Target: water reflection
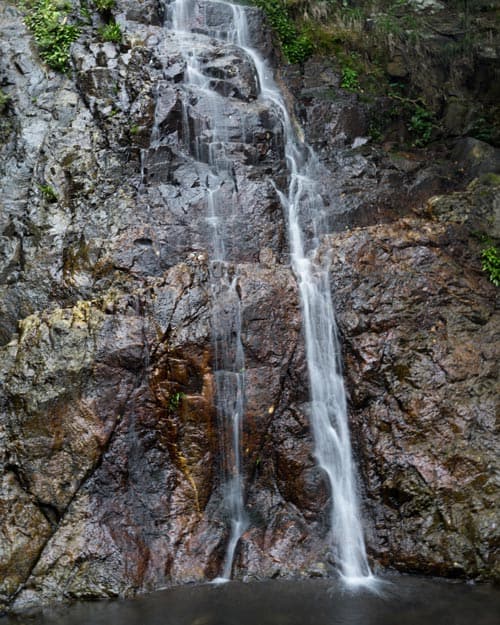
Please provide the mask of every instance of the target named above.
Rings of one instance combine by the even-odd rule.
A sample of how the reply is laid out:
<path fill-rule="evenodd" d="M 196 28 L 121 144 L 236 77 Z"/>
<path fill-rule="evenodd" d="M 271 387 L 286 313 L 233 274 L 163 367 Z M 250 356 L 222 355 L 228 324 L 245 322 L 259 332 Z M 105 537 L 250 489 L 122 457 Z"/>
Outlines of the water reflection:
<path fill-rule="evenodd" d="M 188 586 L 159 592 L 136 600 L 83 603 L 52 609 L 46 609 L 41 613 L 0 619 L 0 625 L 232 625 L 497 625 L 500 612 L 500 589 L 485 585 L 472 585 L 409 577 L 398 577 L 383 585 L 383 592 L 378 595 L 372 592 L 360 590 L 353 592 L 329 580 L 309 580 L 298 582 L 277 581 L 245 584 L 234 582 L 223 585 Z"/>

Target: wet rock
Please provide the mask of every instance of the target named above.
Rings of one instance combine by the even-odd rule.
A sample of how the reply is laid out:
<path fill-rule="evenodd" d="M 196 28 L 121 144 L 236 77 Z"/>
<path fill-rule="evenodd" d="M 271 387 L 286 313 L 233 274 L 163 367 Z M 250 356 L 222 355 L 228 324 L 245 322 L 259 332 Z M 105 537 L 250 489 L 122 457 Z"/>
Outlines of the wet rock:
<path fill-rule="evenodd" d="M 491 173 L 486 174 L 470 183 L 466 190 L 462 192 L 457 192 L 443 196 L 436 196 L 430 199 L 426 207 L 426 213 L 432 217 L 442 222 L 450 222 L 462 225 L 472 236 L 500 239 L 500 176 Z"/>
<path fill-rule="evenodd" d="M 164 8 L 161 2 L 157 0 L 139 0 L 139 2 L 127 0 L 118 0 L 116 4 L 118 10 L 125 13 L 126 19 L 133 22 L 155 25 L 159 25 L 163 22 L 164 16 Z"/>
<path fill-rule="evenodd" d="M 407 78 L 408 74 L 408 69 L 402 56 L 400 55 L 396 55 L 387 63 L 386 70 L 387 74 L 394 79 L 403 79 Z"/>
<path fill-rule="evenodd" d="M 498 356 L 495 339 L 500 327 L 495 288 L 480 269 L 480 245 L 467 226 L 491 218 L 499 185 L 489 193 L 489 217 L 480 183 L 464 194 L 452 196 L 458 212 L 447 209 L 453 203 L 444 197 L 438 224 L 419 220 L 401 220 L 389 226 L 373 226 L 329 239 L 325 251 L 331 262 L 332 287 L 345 347 L 345 367 L 352 408 L 352 423 L 365 486 L 367 519 L 373 519 L 368 541 L 372 555 L 380 562 L 403 570 L 451 576 L 475 576 L 486 579 L 498 578 L 497 553 L 498 528 L 493 511 L 499 498 L 498 449 L 494 433 L 496 408 L 495 388 L 498 381 Z M 463 214 L 457 207 L 464 203 Z"/>
<path fill-rule="evenodd" d="M 324 231 L 342 231 L 348 228 L 390 221 L 409 213 L 433 195 L 445 192 L 453 185 L 463 181 L 463 172 L 456 172 L 457 168 L 441 154 L 427 154 L 409 149 L 396 151 L 395 144 L 373 145 L 370 136 L 370 124 L 387 114 L 388 100 L 383 98 L 368 103 L 362 101 L 359 95 L 340 89 L 340 76 L 328 60 L 313 57 L 306 64 L 305 73 L 294 66 L 282 69 L 282 76 L 285 86 L 296 98 L 289 101 L 304 129 L 305 138 L 314 148 L 324 168 L 317 173 L 322 195 L 327 206 Z M 408 130 L 403 123 L 400 128 L 393 129 L 398 135 L 395 143 L 404 144 L 409 142 Z"/>
<path fill-rule="evenodd" d="M 458 141 L 453 151 L 452 157 L 460 168 L 467 172 L 468 176 L 475 177 L 488 173 L 500 173 L 500 149 L 492 146 L 482 141 L 468 137 Z"/>
<path fill-rule="evenodd" d="M 214 90 L 221 95 L 227 97 L 233 97 L 247 101 L 256 99 L 258 92 L 258 88 L 257 79 L 251 58 L 245 55 L 240 49 L 236 48 L 232 50 L 224 46 L 224 52 L 212 59 L 202 62 L 201 67 L 201 72 L 210 79 L 210 88 Z"/>
<path fill-rule="evenodd" d="M 48 513 L 41 508 L 30 494 L 25 490 L 14 472 L 8 468 L 3 472 L 0 490 L 0 507 L 2 522 L 0 532 L 2 558 L 0 568 L 1 581 L 0 586 L 0 610 L 4 609 L 13 595 L 29 574 L 52 530 L 49 518 L 50 508 Z"/>
<path fill-rule="evenodd" d="M 238 37 L 235 28 L 235 10 L 230 5 L 223 2 L 216 3 L 203 0 L 199 0 L 193 4 L 192 15 L 186 29 L 213 37 L 227 37 L 236 42 Z M 245 10 L 248 29 L 245 35 L 250 45 L 260 51 L 264 58 L 272 60 L 276 54 L 269 28 L 263 28 L 263 17 L 261 11 L 255 7 L 247 6 Z"/>
<path fill-rule="evenodd" d="M 21 608 L 69 598 L 129 596 L 166 585 L 205 580 L 219 575 L 230 531 L 220 481 L 221 439 L 215 408 L 211 264 L 215 227 L 225 234 L 227 271 L 237 278 L 247 387 L 242 451 L 246 504 L 251 523 L 237 550 L 233 574 L 237 577 L 327 575 L 331 566 L 328 489 L 315 463 L 308 420 L 309 400 L 297 285 L 287 262 L 286 230 L 278 191 L 286 188 L 282 125 L 277 111 L 257 99 L 257 83 L 247 54 L 232 46 L 222 50 L 213 33 L 226 29 L 232 9 L 223 3 L 199 3 L 195 19 L 208 10 L 209 28 L 200 28 L 189 44 L 200 55 L 200 78 L 219 92 L 208 98 L 185 85 L 185 43 L 163 30 L 160 2 L 117 0 L 117 17 L 125 34 L 122 46 L 98 41 L 95 16 L 71 51 L 75 75 L 57 76 L 40 65 L 16 8 L 0 5 L 0 77 L 10 102 L 2 111 L 0 241 L 0 501 L 0 604 Z M 364 228 L 326 239 L 322 253 L 332 261 L 332 278 L 344 337 L 353 419 L 366 487 L 371 552 L 375 560 L 407 570 L 486 578 L 495 576 L 492 500 L 496 495 L 491 419 L 494 367 L 492 289 L 480 272 L 478 243 L 468 237 L 475 230 L 496 232 L 497 218 L 490 212 L 497 190 L 494 177 L 479 181 L 459 197 L 433 199 L 414 222 L 398 220 L 430 195 L 442 192 L 449 169 L 415 152 L 388 153 L 367 143 L 368 109 L 352 95 L 337 93 L 339 78 L 327 65 L 311 61 L 305 73 L 290 71 L 286 78 L 298 100 L 296 112 L 320 155 L 318 192 L 325 198 L 324 231 L 329 233 L 360 225 Z M 249 8 L 251 39 L 270 57 L 270 37 L 258 10 Z M 210 119 L 216 114 L 227 148 L 219 149 Z M 213 162 L 222 173 L 214 186 Z"/>
<path fill-rule="evenodd" d="M 4 349 L 2 378 L 7 381 L 2 397 L 3 501 L 24 506 L 26 520 L 17 532 L 9 514 L 2 518 L 2 530 L 10 556 L 3 591 L 5 601 L 23 586 L 14 603 L 18 609 L 57 599 L 130 595 L 167 584 L 202 580 L 219 574 L 228 532 L 217 477 L 221 432 L 217 431 L 212 365 L 210 291 L 204 256 L 195 256 L 129 294 L 111 293 L 99 300 L 27 318 L 22 324 L 22 333 Z M 325 525 L 318 522 L 327 494 L 312 460 L 309 428 L 299 409 L 290 414 L 290 402 L 306 400 L 299 306 L 295 282 L 289 268 L 254 265 L 238 265 L 248 386 L 244 442 L 244 467 L 253 515 L 261 520 L 245 540 L 245 553 L 235 571 L 258 577 L 265 570 L 288 575 L 297 567 L 306 568 L 321 560 Z M 25 550 L 25 527 L 33 527 L 29 551 Z M 296 556 L 285 565 L 281 561 L 292 547 Z M 291 448 L 286 439 L 287 433 L 298 435 Z M 276 539 L 269 562 L 266 544 Z"/>

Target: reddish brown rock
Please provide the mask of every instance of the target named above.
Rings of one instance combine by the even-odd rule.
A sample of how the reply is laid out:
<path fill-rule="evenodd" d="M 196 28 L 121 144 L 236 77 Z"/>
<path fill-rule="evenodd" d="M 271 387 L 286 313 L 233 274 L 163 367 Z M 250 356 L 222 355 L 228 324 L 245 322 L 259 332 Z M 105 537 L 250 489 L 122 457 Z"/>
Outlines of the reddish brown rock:
<path fill-rule="evenodd" d="M 364 481 L 366 519 L 371 526 L 368 543 L 373 557 L 384 565 L 394 566 L 402 570 L 452 576 L 472 576 L 487 579 L 498 576 L 499 523 L 497 518 L 499 501 L 497 416 L 498 412 L 498 339 L 500 328 L 497 291 L 480 268 L 480 243 L 468 234 L 467 225 L 410 219 L 387 226 L 375 226 L 328 239 L 326 254 L 331 261 L 332 286 L 345 348 L 345 367 L 351 401 L 354 438 Z M 490 189 L 476 185 L 472 189 L 479 200 Z M 455 206 L 463 205 L 465 195 L 454 195 Z M 443 198 L 446 207 L 451 199 Z"/>

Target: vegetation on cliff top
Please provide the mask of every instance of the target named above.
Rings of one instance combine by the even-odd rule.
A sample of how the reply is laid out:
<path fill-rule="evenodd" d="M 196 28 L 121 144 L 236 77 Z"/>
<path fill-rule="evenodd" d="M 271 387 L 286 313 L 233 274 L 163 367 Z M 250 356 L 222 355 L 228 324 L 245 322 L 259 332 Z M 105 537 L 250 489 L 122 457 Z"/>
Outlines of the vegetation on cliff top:
<path fill-rule="evenodd" d="M 82 31 L 82 26 L 92 24 L 92 13 L 86 0 L 78 4 L 79 8 L 69 0 L 20 0 L 19 5 L 25 14 L 24 20 L 26 25 L 31 32 L 38 47 L 40 57 L 51 68 L 56 71 L 65 73 L 69 70 L 70 52 L 71 44 L 78 39 Z M 99 15 L 99 20 L 102 24 L 97 31 L 101 40 L 119 43 L 122 38 L 120 26 L 115 22 L 112 13 L 117 0 L 93 0 L 92 6 Z"/>
<path fill-rule="evenodd" d="M 340 87 L 358 94 L 366 101 L 381 96 L 392 99 L 392 109 L 386 113 L 392 119 L 401 118 L 410 135 L 409 144 L 420 148 L 439 135 L 438 119 L 444 115 L 449 95 L 444 96 L 444 86 L 448 81 L 448 92 L 455 93 L 456 76 L 470 75 L 466 80 L 478 83 L 478 93 L 465 103 L 461 94 L 457 96 L 459 103 L 449 114 L 460 120 L 448 118 L 446 132 L 453 134 L 465 134 L 500 146 L 500 125 L 494 79 L 477 75 L 478 61 L 489 47 L 494 49 L 499 37 L 498 18 L 500 10 L 493 0 L 357 0 L 349 2 L 337 0 L 252 0 L 264 10 L 281 46 L 285 59 L 293 63 L 304 63 L 312 54 L 329 58 L 340 75 Z M 378 119 L 373 130 L 373 138 L 383 137 L 384 119 Z M 491 85 L 480 89 L 479 84 Z"/>

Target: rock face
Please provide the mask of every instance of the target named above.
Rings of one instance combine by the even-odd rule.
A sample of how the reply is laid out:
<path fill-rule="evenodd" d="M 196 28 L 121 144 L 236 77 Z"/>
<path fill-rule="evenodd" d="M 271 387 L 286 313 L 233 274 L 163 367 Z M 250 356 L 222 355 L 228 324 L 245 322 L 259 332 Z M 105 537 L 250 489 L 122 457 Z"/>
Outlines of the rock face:
<path fill-rule="evenodd" d="M 6 414 L 6 507 L 11 501 L 15 487 L 27 501 L 23 526 L 8 524 L 15 568 L 6 568 L 6 593 L 25 582 L 16 602 L 19 607 L 60 596 L 62 587 L 66 597 L 112 596 L 156 588 L 164 584 L 203 580 L 216 575 L 223 560 L 227 529 L 220 512 L 220 496 L 217 474 L 219 445 L 214 400 L 207 268 L 203 261 L 193 260 L 176 266 L 162 278 L 151 280 L 143 290 L 122 297 L 106 299 L 24 319 L 18 343 L 9 343 L 5 377 Z M 320 515 L 319 504 L 302 495 L 306 512 L 296 510 L 294 489 L 287 488 L 265 495 L 258 482 L 269 488 L 275 461 L 285 483 L 291 453 L 268 440 L 283 436 L 282 431 L 299 428 L 289 409 L 298 393 L 293 376 L 283 374 L 298 358 L 300 325 L 294 280 L 286 267 L 244 266 L 240 267 L 244 346 L 251 355 L 246 362 L 252 391 L 247 396 L 246 464 L 250 486 L 251 507 L 268 533 L 267 519 L 273 515 L 273 540 L 280 540 L 289 522 L 302 527 L 309 540 L 300 546 L 297 533 L 286 541 L 302 567 L 312 556 L 310 531 L 305 529 L 311 518 L 303 519 L 309 509 Z M 255 535 L 247 541 L 260 554 L 263 530 L 254 529 Z M 310 445 L 306 425 L 302 423 L 302 438 Z M 283 301 L 281 312 L 273 310 L 272 301 Z M 31 540 L 26 544 L 26 529 L 31 529 Z"/>
<path fill-rule="evenodd" d="M 499 534 L 497 504 L 500 498 L 497 425 L 498 403 L 498 337 L 500 329 L 495 288 L 481 276 L 476 243 L 469 239 L 466 226 L 451 222 L 405 219 L 386 226 L 374 226 L 332 239 L 324 245 L 331 262 L 332 287 L 339 311 L 339 323 L 344 337 L 346 373 L 351 394 L 353 428 L 361 459 L 361 470 L 364 480 L 367 517 L 373 523 L 369 543 L 376 560 L 406 570 L 450 576 L 498 576 Z M 467 193 L 432 201 L 433 216 L 451 218 L 450 203 L 462 212 L 467 199 L 477 209 L 468 214 L 474 224 L 491 227 L 491 211 L 488 221 L 478 208 L 485 199 L 490 208 L 499 186 L 476 185 Z"/>
<path fill-rule="evenodd" d="M 0 2 L 0 82 L 9 99 L 0 112 L 0 435 L 0 610 L 71 598 L 131 595 L 170 584 L 204 580 L 219 574 L 228 538 L 228 523 L 221 508 L 220 437 L 216 414 L 209 263 L 211 235 L 203 186 L 210 169 L 203 156 L 211 138 L 202 132 L 208 104 L 200 97 L 185 116 L 181 43 L 162 29 L 162 3 L 117 1 L 117 17 L 125 34 L 123 45 L 98 42 L 95 15 L 72 50 L 74 76 L 55 75 L 40 64 L 17 9 Z M 301 97 L 297 109 L 324 165 L 325 227 L 330 232 L 358 227 L 325 239 L 321 255 L 331 263 L 331 280 L 345 347 L 346 373 L 351 396 L 353 429 L 365 496 L 368 542 L 374 562 L 404 570 L 490 579 L 497 576 L 495 503 L 498 499 L 493 412 L 496 368 L 494 288 L 480 271 L 477 231 L 499 236 L 492 226 L 498 206 L 498 180 L 490 176 L 458 196 L 433 200 L 419 218 L 399 219 L 428 194 L 443 189 L 438 171 L 409 155 L 388 156 L 370 149 L 351 149 L 355 138 L 365 133 L 363 107 L 347 98 L 341 108 L 330 106 L 295 75 L 288 82 L 313 91 L 308 105 Z M 227 258 L 238 283 L 247 387 L 242 450 L 249 525 L 236 556 L 234 574 L 242 578 L 328 574 L 333 564 L 328 534 L 329 494 L 314 461 L 308 414 L 307 375 L 296 281 L 287 262 L 286 232 L 277 189 L 286 182 L 282 130 L 278 116 L 260 102 L 248 55 L 234 46 L 225 48 L 201 31 L 191 41 L 202 57 L 201 72 L 225 99 L 223 114 L 231 144 L 231 189 L 224 197 Z M 271 56 L 270 37 L 252 8 L 250 24 L 256 46 Z M 208 4 L 210 33 L 227 20 L 225 5 Z"/>

